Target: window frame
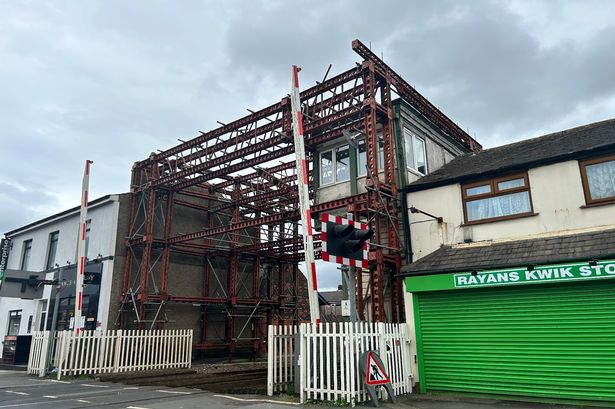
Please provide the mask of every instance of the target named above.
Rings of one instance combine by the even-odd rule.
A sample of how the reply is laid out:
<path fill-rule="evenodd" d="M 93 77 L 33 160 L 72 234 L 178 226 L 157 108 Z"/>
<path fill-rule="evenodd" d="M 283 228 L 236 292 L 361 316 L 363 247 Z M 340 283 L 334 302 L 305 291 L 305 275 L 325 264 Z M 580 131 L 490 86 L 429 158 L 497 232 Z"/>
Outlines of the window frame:
<path fill-rule="evenodd" d="M 49 270 L 53 268 L 55 264 L 55 260 L 57 256 L 57 252 L 59 241 L 59 230 L 49 233 L 49 241 L 47 251 L 46 270 Z M 52 247 L 55 242 L 55 247 L 53 247 L 53 256 L 52 253 Z"/>
<path fill-rule="evenodd" d="M 589 165 L 593 165 L 601 163 L 615 161 L 615 154 L 611 154 L 613 155 L 602 156 L 598 158 L 587 159 L 583 160 L 579 160 L 579 164 L 584 195 L 585 201 L 586 206 L 594 206 L 606 204 L 611 204 L 615 203 L 615 196 L 605 198 L 597 199 L 592 199 L 588 180 L 586 167 Z"/>
<path fill-rule="evenodd" d="M 19 309 L 21 310 L 10 310 L 9 313 L 8 325 L 7 326 L 6 335 L 8 336 L 15 335 L 13 336 L 19 335 L 21 325 L 22 313 L 23 310 Z M 17 333 L 15 334 L 11 334 L 11 330 L 13 321 L 15 320 L 18 319 Z"/>
<path fill-rule="evenodd" d="M 319 164 L 319 178 L 320 186 L 331 186 L 340 183 L 349 182 L 352 176 L 351 167 L 351 159 L 350 149 L 355 149 L 347 143 L 343 144 L 340 144 L 329 147 L 326 149 L 318 152 Z M 348 157 L 348 170 L 349 178 L 342 180 L 337 181 L 337 150 L 346 146 L 349 152 Z M 323 154 L 331 152 L 332 175 L 333 181 L 331 182 L 323 182 L 322 159 Z M 357 151 L 358 154 L 358 148 Z"/>
<path fill-rule="evenodd" d="M 85 223 L 86 223 L 86 227 L 84 249 L 84 256 L 87 260 L 88 258 L 88 253 L 90 244 L 91 236 L 91 219 L 87 219 Z"/>
<path fill-rule="evenodd" d="M 517 173 L 469 183 L 461 184 L 462 203 L 464 219 L 464 225 L 468 225 L 486 223 L 519 218 L 535 215 L 534 210 L 530 184 L 527 171 L 522 173 Z M 467 210 L 467 203 L 476 200 L 503 196 L 526 191 L 528 192 L 530 211 L 528 212 L 507 215 L 468 221 Z M 501 190 L 498 189 L 498 183 L 522 178 L 524 181 L 524 186 Z M 468 196 L 466 192 L 469 188 L 477 187 L 490 184 L 491 191 L 488 193 L 477 194 Z"/>
<path fill-rule="evenodd" d="M 27 271 L 32 249 L 32 245 L 33 239 L 23 240 L 21 259 L 20 268 L 20 270 L 25 271 Z M 26 259 L 26 255 L 27 253 L 27 257 Z"/>
<path fill-rule="evenodd" d="M 427 146 L 426 138 L 422 137 L 418 135 L 409 128 L 404 128 L 403 133 L 404 155 L 405 165 L 407 169 L 420 175 L 424 176 L 429 173 L 429 167 L 428 162 L 426 144 Z M 422 172 L 416 167 L 417 163 L 417 159 L 415 147 L 415 139 L 422 141 L 424 162 L 425 164 L 425 173 Z M 408 162 L 408 157 L 409 153 L 406 148 L 406 138 L 410 136 L 410 145 L 413 162 L 415 167 L 410 166 Z"/>
<path fill-rule="evenodd" d="M 361 138 L 357 139 L 357 146 L 356 150 L 357 158 L 357 178 L 367 177 L 367 168 L 363 168 L 363 172 L 361 172 L 360 159 L 361 154 L 359 151 L 359 144 L 363 143 L 366 147 L 366 136 Z M 377 155 L 377 160 L 378 172 L 380 173 L 384 172 L 384 156 L 383 145 L 380 138 L 378 138 L 377 144 L 378 150 Z M 365 162 L 367 166 L 367 147 L 364 154 L 366 158 Z"/>

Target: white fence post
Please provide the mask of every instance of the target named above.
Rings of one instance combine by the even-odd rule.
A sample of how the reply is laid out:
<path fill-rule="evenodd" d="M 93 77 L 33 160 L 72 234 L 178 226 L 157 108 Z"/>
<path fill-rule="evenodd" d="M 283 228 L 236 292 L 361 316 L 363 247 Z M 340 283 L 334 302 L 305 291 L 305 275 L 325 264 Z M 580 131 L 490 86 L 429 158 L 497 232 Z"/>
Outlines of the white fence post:
<path fill-rule="evenodd" d="M 299 327 L 299 354 L 300 387 L 300 402 L 301 404 L 305 403 L 307 380 L 307 374 L 308 370 L 307 365 L 306 351 L 308 350 L 306 340 L 306 336 L 307 324 L 301 323 Z"/>
<path fill-rule="evenodd" d="M 267 392 L 268 396 L 273 396 L 274 389 L 273 380 L 273 371 L 275 366 L 274 363 L 273 350 L 274 336 L 273 331 L 275 327 L 272 325 L 268 325 L 268 341 L 267 345 L 268 355 L 267 353 L 268 360 L 267 383 Z"/>

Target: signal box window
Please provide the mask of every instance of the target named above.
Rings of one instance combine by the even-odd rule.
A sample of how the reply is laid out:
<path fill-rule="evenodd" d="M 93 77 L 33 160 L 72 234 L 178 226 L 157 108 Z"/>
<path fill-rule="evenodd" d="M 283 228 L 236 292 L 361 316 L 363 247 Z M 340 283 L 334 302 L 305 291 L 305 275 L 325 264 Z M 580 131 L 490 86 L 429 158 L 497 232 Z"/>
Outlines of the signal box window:
<path fill-rule="evenodd" d="M 425 140 L 416 135 L 407 129 L 404 129 L 404 139 L 406 162 L 407 167 L 423 175 L 427 174 L 426 151 L 425 144 Z"/>
<path fill-rule="evenodd" d="M 320 179 L 321 185 L 333 184 L 339 182 L 348 181 L 350 178 L 350 147 L 346 144 L 320 153 Z"/>

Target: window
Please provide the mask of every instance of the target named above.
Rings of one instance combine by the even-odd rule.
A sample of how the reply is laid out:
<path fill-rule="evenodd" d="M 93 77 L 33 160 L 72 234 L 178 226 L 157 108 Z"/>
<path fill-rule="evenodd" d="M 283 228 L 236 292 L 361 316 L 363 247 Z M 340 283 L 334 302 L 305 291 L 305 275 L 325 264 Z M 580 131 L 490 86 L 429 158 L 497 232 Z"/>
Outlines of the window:
<path fill-rule="evenodd" d="M 365 139 L 360 139 L 362 140 L 357 141 L 357 147 L 358 151 L 357 160 L 357 165 L 358 169 L 357 172 L 358 176 L 365 176 L 367 173 L 367 165 L 366 148 Z"/>
<path fill-rule="evenodd" d="M 333 155 L 332 151 L 321 152 L 320 172 L 321 174 L 321 184 L 329 184 L 334 182 L 333 169 Z"/>
<path fill-rule="evenodd" d="M 465 218 L 465 222 L 469 223 L 488 220 L 496 220 L 512 218 L 520 216 L 532 214 L 532 207 L 527 174 L 515 175 L 462 185 L 462 194 Z"/>
<path fill-rule="evenodd" d="M 46 323 L 46 319 L 47 313 L 42 311 L 39 326 L 39 331 L 44 331 L 45 329 Z"/>
<path fill-rule="evenodd" d="M 28 320 L 27 331 L 27 332 L 25 333 L 30 334 L 32 330 L 33 317 L 34 316 L 30 315 Z"/>
<path fill-rule="evenodd" d="M 365 138 L 357 141 L 358 148 L 357 164 L 358 168 L 357 172 L 358 176 L 365 176 L 367 173 L 367 164 L 366 149 Z M 378 168 L 379 172 L 383 171 L 384 167 L 384 156 L 382 143 L 379 140 L 378 145 Z"/>
<path fill-rule="evenodd" d="M 23 242 L 22 258 L 21 267 L 20 269 L 25 271 L 28 270 L 29 261 L 31 252 L 32 244 L 32 240 L 27 240 Z"/>
<path fill-rule="evenodd" d="M 84 250 L 84 255 L 87 259 L 88 253 L 90 238 L 91 220 L 87 220 L 86 223 L 86 232 Z"/>
<path fill-rule="evenodd" d="M 349 180 L 350 178 L 350 163 L 349 165 L 350 157 L 350 149 L 348 145 L 343 145 L 343 146 L 336 148 L 336 180 L 337 182 Z"/>
<path fill-rule="evenodd" d="M 45 330 L 47 314 L 46 315 L 47 305 L 47 300 L 41 300 L 39 301 L 40 317 L 38 329 L 40 331 L 41 331 Z"/>
<path fill-rule="evenodd" d="M 346 144 L 327 151 L 321 152 L 320 157 L 320 161 L 321 185 L 324 185 L 338 182 L 347 181 L 350 179 L 350 147 Z"/>
<path fill-rule="evenodd" d="M 424 175 L 427 174 L 426 154 L 425 145 L 425 140 L 419 137 L 407 129 L 404 129 L 404 139 L 406 162 L 407 167 Z"/>
<path fill-rule="evenodd" d="M 580 162 L 581 172 L 586 204 L 615 203 L 615 155 L 596 159 L 588 160 Z"/>
<path fill-rule="evenodd" d="M 21 319 L 21 310 L 16 310 L 12 311 L 9 311 L 9 319 L 7 335 L 11 336 L 12 335 L 17 335 L 19 334 Z"/>
<path fill-rule="evenodd" d="M 53 268 L 55 263 L 57 248 L 59 235 L 58 231 L 51 233 L 49 237 L 49 244 L 47 258 L 46 269 L 48 270 Z"/>

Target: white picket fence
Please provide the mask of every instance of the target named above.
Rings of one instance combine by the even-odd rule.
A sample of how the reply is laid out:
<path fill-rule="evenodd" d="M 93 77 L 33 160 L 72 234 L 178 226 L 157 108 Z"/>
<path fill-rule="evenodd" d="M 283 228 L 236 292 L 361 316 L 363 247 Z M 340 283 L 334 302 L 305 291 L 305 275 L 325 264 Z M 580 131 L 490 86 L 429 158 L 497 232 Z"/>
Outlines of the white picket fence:
<path fill-rule="evenodd" d="M 46 374 L 48 367 L 57 368 L 57 379 L 69 375 L 77 375 L 171 368 L 191 368 L 193 330 L 111 330 L 109 331 L 83 331 L 78 334 L 67 331 L 52 333 L 48 331 L 38 331 L 33 334 L 27 373 L 42 376 Z"/>
<path fill-rule="evenodd" d="M 318 325 L 310 324 L 301 324 L 298 329 L 290 326 L 269 326 L 268 359 L 268 393 L 270 397 L 275 392 L 286 392 L 297 380 L 295 376 L 295 360 L 299 365 L 299 390 L 301 403 L 310 400 L 333 401 L 344 401 L 352 405 L 369 399 L 363 380 L 359 372 L 359 358 L 363 352 L 370 350 L 378 351 L 390 379 L 395 394 L 411 393 L 412 387 L 411 360 L 409 331 L 406 324 L 366 323 L 323 323 Z"/>

